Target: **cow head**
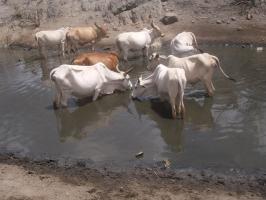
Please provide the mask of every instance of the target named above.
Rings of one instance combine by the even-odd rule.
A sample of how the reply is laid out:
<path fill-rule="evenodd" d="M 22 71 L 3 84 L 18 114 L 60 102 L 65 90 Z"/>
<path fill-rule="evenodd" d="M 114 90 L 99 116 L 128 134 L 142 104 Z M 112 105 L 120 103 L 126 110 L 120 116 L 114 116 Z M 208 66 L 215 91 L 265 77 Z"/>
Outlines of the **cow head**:
<path fill-rule="evenodd" d="M 107 30 L 108 30 L 106 26 L 100 26 L 95 22 L 94 24 L 97 30 L 98 35 L 99 33 L 98 37 L 104 37 L 108 38 L 109 36 L 107 34 Z"/>
<path fill-rule="evenodd" d="M 151 23 L 151 27 L 153 28 L 153 32 L 154 38 L 160 37 L 164 37 L 166 35 L 163 33 L 162 32 L 158 26 L 154 24 L 153 20 Z"/>
<path fill-rule="evenodd" d="M 128 69 L 127 71 L 123 72 L 122 73 L 124 77 L 123 82 L 123 87 L 127 89 L 130 89 L 131 91 L 132 87 L 132 84 L 130 80 L 130 76 L 127 74 L 134 69 L 133 68 Z"/>
<path fill-rule="evenodd" d="M 149 64 L 147 65 L 147 69 L 150 70 L 154 70 L 156 67 L 157 66 L 160 64 L 160 55 L 157 53 L 153 53 L 149 58 Z"/>
<path fill-rule="evenodd" d="M 156 92 L 152 79 L 143 80 L 142 77 L 143 76 L 140 76 L 134 86 L 131 96 L 134 99 L 139 99 L 139 100 L 156 96 Z"/>
<path fill-rule="evenodd" d="M 132 88 L 132 84 L 130 80 L 130 76 L 127 74 L 123 76 L 125 77 L 124 78 L 122 84 L 124 88 L 131 90 Z"/>

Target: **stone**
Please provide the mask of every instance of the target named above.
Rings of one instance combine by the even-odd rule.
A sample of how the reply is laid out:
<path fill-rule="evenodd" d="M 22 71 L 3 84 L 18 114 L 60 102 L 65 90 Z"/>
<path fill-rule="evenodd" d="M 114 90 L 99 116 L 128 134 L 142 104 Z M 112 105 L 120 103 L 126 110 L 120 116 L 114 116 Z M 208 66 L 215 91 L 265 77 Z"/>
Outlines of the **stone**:
<path fill-rule="evenodd" d="M 164 17 L 163 18 L 162 17 L 160 21 L 165 25 L 167 25 L 177 22 L 178 20 L 177 16 L 173 13 L 166 13 Z"/>
<path fill-rule="evenodd" d="M 236 21 L 236 18 L 235 17 L 231 17 L 231 21 Z"/>
<path fill-rule="evenodd" d="M 263 51 L 263 47 L 257 47 L 256 50 L 258 52 L 262 52 Z"/>
<path fill-rule="evenodd" d="M 223 22 L 221 20 L 217 20 L 216 23 L 217 24 L 221 24 Z"/>
<path fill-rule="evenodd" d="M 140 158 L 143 157 L 144 153 L 142 151 L 138 152 L 135 156 L 136 158 Z"/>
<path fill-rule="evenodd" d="M 251 20 L 253 18 L 252 14 L 248 13 L 246 18 L 247 20 Z"/>

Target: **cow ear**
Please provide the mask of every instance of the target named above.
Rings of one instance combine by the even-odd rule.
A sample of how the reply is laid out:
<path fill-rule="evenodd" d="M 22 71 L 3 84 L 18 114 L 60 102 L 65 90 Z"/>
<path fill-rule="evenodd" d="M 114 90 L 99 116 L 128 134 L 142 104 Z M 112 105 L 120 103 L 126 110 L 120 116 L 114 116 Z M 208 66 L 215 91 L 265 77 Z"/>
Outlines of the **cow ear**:
<path fill-rule="evenodd" d="M 160 58 L 159 54 L 157 53 L 156 52 L 155 58 L 158 59 Z"/>

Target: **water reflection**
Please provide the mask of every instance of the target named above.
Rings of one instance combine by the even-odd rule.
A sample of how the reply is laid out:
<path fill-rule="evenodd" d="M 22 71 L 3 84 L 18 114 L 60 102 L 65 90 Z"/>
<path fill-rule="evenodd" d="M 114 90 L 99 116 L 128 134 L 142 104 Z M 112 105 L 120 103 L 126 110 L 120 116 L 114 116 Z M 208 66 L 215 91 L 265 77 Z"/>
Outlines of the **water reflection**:
<path fill-rule="evenodd" d="M 213 127 L 214 125 L 214 121 L 212 111 L 211 113 L 214 99 L 209 97 L 205 97 L 205 95 L 204 91 L 198 91 L 196 90 L 192 92 L 185 96 L 185 102 L 184 100 L 186 110 L 185 121 L 190 123 L 202 130 L 205 129 L 209 129 Z"/>
<path fill-rule="evenodd" d="M 184 126 L 184 121 L 182 120 L 177 120 L 169 119 L 170 116 L 171 118 L 171 109 L 170 105 L 166 102 L 161 102 L 158 100 L 153 100 L 150 102 L 144 102 L 134 101 L 134 106 L 136 110 L 136 111 L 140 121 L 144 116 L 149 118 L 149 120 L 151 120 L 156 123 L 155 124 L 155 128 L 159 128 L 161 135 L 167 145 L 168 144 L 175 152 L 179 152 L 181 150 L 182 138 L 182 134 Z M 166 118 L 162 118 L 161 115 L 166 116 L 168 117 Z M 152 130 L 154 127 L 151 127 Z"/>
<path fill-rule="evenodd" d="M 61 140 L 63 142 L 69 138 L 74 138 L 79 140 L 90 134 L 94 133 L 98 129 L 110 126 L 110 122 L 112 118 L 114 112 L 120 108 L 124 108 L 128 109 L 129 99 L 124 97 L 128 94 L 112 94 L 114 95 L 105 96 L 92 103 L 90 99 L 79 100 L 74 106 L 72 102 L 72 108 L 66 108 L 57 110 L 53 110 L 56 117 L 59 135 Z"/>

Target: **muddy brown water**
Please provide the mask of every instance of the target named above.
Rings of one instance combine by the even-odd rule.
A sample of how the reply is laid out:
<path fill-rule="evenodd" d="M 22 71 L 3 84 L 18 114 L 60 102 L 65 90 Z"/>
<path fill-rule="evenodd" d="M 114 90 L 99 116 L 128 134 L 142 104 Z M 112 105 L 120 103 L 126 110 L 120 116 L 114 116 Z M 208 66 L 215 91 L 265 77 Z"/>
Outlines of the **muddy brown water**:
<path fill-rule="evenodd" d="M 197 168 L 227 168 L 261 169 L 266 168 L 266 51 L 257 53 L 255 48 L 242 48 L 238 46 L 229 46 L 218 45 L 214 46 L 205 46 L 204 50 L 218 56 L 225 71 L 237 79 L 237 84 L 227 80 L 217 71 L 214 77 L 214 84 L 216 88 L 215 96 L 211 98 L 204 97 L 204 87 L 200 84 L 187 88 L 185 97 L 186 115 L 185 120 L 174 120 L 170 118 L 170 105 L 155 100 L 142 102 L 130 100 L 130 92 L 118 93 L 100 98 L 97 102 L 78 101 L 70 99 L 68 108 L 61 110 L 53 110 L 52 103 L 54 92 L 53 86 L 47 78 L 47 71 L 41 68 L 41 62 L 36 51 L 10 50 L 0 49 L 0 149 L 1 153 L 14 153 L 20 156 L 36 158 L 53 158 L 63 162 L 67 160 L 83 159 L 95 164 L 108 165 L 112 164 L 119 167 L 130 167 L 140 164 L 152 164 L 169 158 L 172 168 L 192 167 Z M 131 74 L 133 83 L 141 73 L 148 74 L 144 66 L 145 62 L 140 58 L 129 63 L 136 68 Z M 50 68 L 59 66 L 58 57 L 50 55 L 47 65 Z M 135 154 L 142 150 L 145 156 L 141 159 L 136 159 Z"/>

